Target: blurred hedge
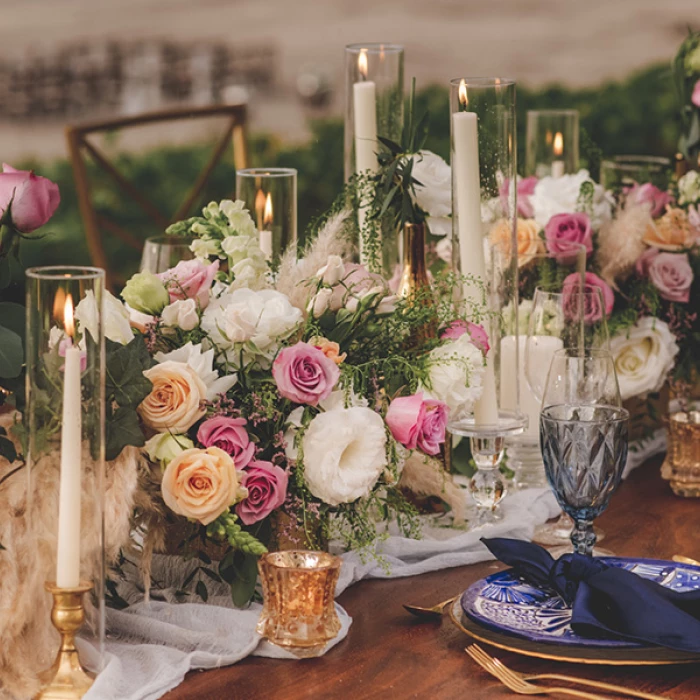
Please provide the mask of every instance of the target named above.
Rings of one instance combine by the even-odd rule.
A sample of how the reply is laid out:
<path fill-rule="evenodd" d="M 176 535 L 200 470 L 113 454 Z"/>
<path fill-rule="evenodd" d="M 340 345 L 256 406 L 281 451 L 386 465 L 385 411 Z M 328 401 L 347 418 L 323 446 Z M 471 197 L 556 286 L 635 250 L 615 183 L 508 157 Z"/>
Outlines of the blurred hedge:
<path fill-rule="evenodd" d="M 539 90 L 518 88 L 518 125 L 521 163 L 526 110 L 537 108 L 575 108 L 581 112 L 581 125 L 589 137 L 606 155 L 627 154 L 673 155 L 678 132 L 676 104 L 669 66 L 654 66 L 620 82 L 609 82 L 599 87 L 576 90 L 555 86 Z M 254 135 L 251 147 L 253 165 L 294 167 L 298 169 L 299 230 L 302 235 L 308 224 L 328 207 L 342 186 L 343 160 L 343 124 L 338 118 L 312 123 L 312 140 L 302 145 L 288 145 L 268 136 Z M 164 213 L 173 212 L 207 159 L 211 148 L 209 144 L 160 148 L 141 154 L 122 154 L 115 159 L 119 169 L 139 187 L 151 194 L 153 200 Z M 62 204 L 48 228 L 51 233 L 40 242 L 24 246 L 23 254 L 24 264 L 80 264 L 89 262 L 70 165 L 65 159 L 51 163 L 24 163 L 19 167 L 29 167 L 57 182 L 61 189 Z M 92 168 L 94 196 L 100 210 L 140 237 L 159 234 L 148 226 L 136 205 L 125 206 L 111 182 Z M 427 147 L 447 158 L 449 149 L 448 91 L 443 86 L 431 86 L 421 91 L 418 97 L 418 113 L 425 109 L 430 111 L 430 137 Z M 223 162 L 214 174 L 204 200 L 219 199 L 233 195 L 235 173 L 233 164 Z M 108 250 L 110 256 L 124 272 L 130 273 L 138 263 L 138 254 L 113 241 Z M 586 157 L 586 145 L 582 142 L 582 155 Z"/>

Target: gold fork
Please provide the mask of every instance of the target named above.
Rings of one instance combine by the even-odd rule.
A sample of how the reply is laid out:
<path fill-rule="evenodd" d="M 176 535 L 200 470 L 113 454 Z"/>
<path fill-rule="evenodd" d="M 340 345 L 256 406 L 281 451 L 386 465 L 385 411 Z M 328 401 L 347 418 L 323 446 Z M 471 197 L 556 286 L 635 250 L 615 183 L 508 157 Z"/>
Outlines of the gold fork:
<path fill-rule="evenodd" d="M 591 699 L 602 700 L 602 696 L 586 693 L 570 688 L 552 687 L 536 685 L 527 681 L 538 679 L 545 679 L 558 680 L 597 688 L 611 692 L 649 700 L 669 700 L 664 697 L 611 684 L 585 679 L 555 674 L 522 675 L 509 668 L 498 659 L 488 655 L 479 645 L 475 644 L 465 649 L 468 655 L 483 668 L 494 676 L 510 689 L 517 693 L 530 695 L 560 693 Z"/>

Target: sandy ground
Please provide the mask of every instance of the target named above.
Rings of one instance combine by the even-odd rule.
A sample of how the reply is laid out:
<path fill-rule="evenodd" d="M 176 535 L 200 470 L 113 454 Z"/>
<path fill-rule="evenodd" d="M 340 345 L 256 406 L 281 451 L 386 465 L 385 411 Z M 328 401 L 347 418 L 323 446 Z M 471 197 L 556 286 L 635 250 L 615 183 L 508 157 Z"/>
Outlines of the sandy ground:
<path fill-rule="evenodd" d="M 63 45 L 78 39 L 145 39 L 156 37 L 193 41 L 218 40 L 238 44 L 265 43 L 277 48 L 276 94 L 253 94 L 252 111 L 254 128 L 272 130 L 289 139 L 303 139 L 306 114 L 294 97 L 294 83 L 304 65 L 325 71 L 338 88 L 333 108 L 339 110 L 342 104 L 343 45 L 353 42 L 376 41 L 403 43 L 406 48 L 406 77 L 415 75 L 420 83 L 443 82 L 456 75 L 508 75 L 532 86 L 556 81 L 578 86 L 596 84 L 607 78 L 620 78 L 652 62 L 670 60 L 688 25 L 700 26 L 700 0 L 531 0 L 243 0 L 24 0 L 20 3 L 4 3 L 0 15 L 0 44 L 4 58 Z M 16 125 L 0 127 L 0 156 L 9 161 L 23 154 L 51 156 L 63 153 L 62 126 L 25 127 Z"/>

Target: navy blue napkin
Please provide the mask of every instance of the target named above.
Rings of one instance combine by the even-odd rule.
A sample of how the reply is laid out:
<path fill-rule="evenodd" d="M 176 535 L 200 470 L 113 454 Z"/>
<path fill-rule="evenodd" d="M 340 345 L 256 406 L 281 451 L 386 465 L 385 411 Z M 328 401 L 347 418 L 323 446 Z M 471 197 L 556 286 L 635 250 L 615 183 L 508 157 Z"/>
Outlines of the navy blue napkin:
<path fill-rule="evenodd" d="M 684 651 L 700 653 L 700 591 L 679 592 L 643 578 L 627 570 L 607 565 L 601 560 L 577 554 L 565 554 L 556 561 L 545 549 L 534 543 L 504 538 L 483 538 L 481 540 L 500 561 L 514 568 L 516 573 L 532 585 L 552 587 L 572 608 L 571 628 L 579 635 L 589 637 L 618 637 L 632 641 L 662 646 Z"/>

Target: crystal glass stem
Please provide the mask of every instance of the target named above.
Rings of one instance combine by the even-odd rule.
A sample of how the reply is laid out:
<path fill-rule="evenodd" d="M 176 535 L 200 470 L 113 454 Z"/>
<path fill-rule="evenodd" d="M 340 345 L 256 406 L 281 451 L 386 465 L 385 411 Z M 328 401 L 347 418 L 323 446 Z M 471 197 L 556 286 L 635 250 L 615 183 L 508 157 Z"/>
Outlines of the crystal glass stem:
<path fill-rule="evenodd" d="M 503 456 L 505 444 L 505 436 L 485 437 L 470 437 L 470 443 L 472 454 L 477 470 L 470 481 L 469 489 L 477 508 L 479 526 L 500 520 L 502 516 L 496 509 L 506 494 L 506 486 L 499 469 Z"/>
<path fill-rule="evenodd" d="M 570 535 L 572 543 L 574 547 L 574 552 L 580 554 L 588 556 L 592 556 L 594 546 L 596 542 L 597 538 L 593 528 L 593 520 L 577 519 L 574 522 L 574 527 Z"/>

